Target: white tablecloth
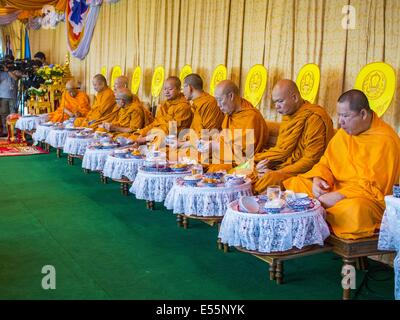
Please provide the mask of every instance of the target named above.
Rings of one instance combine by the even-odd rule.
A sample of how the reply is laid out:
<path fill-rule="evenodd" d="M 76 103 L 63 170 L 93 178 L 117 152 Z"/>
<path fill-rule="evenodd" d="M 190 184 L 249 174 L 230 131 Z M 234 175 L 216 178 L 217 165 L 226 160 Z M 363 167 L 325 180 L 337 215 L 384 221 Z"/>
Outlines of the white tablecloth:
<path fill-rule="evenodd" d="M 32 137 L 35 142 L 40 142 L 45 141 L 49 133 L 53 128 L 50 126 L 48 126 L 38 125 L 35 132 L 33 133 Z"/>
<path fill-rule="evenodd" d="M 385 196 L 386 209 L 381 224 L 379 236 L 378 249 L 383 250 L 397 251 L 397 254 L 394 260 L 395 284 L 395 299 L 400 301 L 400 233 L 400 198 L 396 198 L 392 196 Z"/>
<path fill-rule="evenodd" d="M 230 203 L 222 221 L 219 236 L 222 243 L 226 243 L 231 246 L 239 246 L 246 249 L 263 253 L 277 252 L 286 251 L 295 248 L 301 249 L 306 246 L 316 244 L 323 246 L 325 240 L 330 234 L 329 227 L 324 219 L 325 211 L 317 200 L 315 200 L 315 207 L 306 211 L 292 213 L 270 214 L 255 214 L 245 213 L 237 211 L 237 201 Z"/>
<path fill-rule="evenodd" d="M 115 157 L 111 154 L 112 155 L 108 155 L 103 171 L 103 175 L 110 178 L 115 179 L 122 179 L 123 176 L 128 178 L 130 181 L 134 181 L 137 174 L 139 168 L 143 163 L 143 159 L 127 158 L 121 158 Z"/>
<path fill-rule="evenodd" d="M 99 149 L 88 147 L 85 152 L 84 155 L 82 162 L 82 168 L 87 169 L 94 171 L 103 171 L 104 166 L 108 155 L 112 153 L 115 149 Z"/>
<path fill-rule="evenodd" d="M 177 173 L 165 172 L 145 172 L 140 167 L 138 173 L 129 191 L 135 194 L 136 198 L 139 199 L 151 201 L 162 202 L 164 201 L 168 193 L 173 186 L 177 178 L 187 176 L 190 172 Z"/>
<path fill-rule="evenodd" d="M 66 139 L 63 150 L 64 153 L 75 155 L 79 155 L 83 156 L 86 150 L 87 146 L 93 142 L 94 142 L 94 140 L 93 136 L 86 138 L 78 138 L 70 136 L 69 135 Z"/>
<path fill-rule="evenodd" d="M 25 131 L 30 131 L 36 129 L 36 127 L 40 124 L 44 122 L 46 122 L 46 117 L 40 116 L 25 116 L 18 119 L 15 126 L 16 128 Z"/>
<path fill-rule="evenodd" d="M 52 128 L 48 134 L 45 141 L 47 143 L 54 148 L 63 148 L 64 146 L 65 141 L 67 137 L 71 132 L 63 129 L 60 129 Z"/>
<path fill-rule="evenodd" d="M 251 181 L 249 180 L 242 185 L 226 187 L 194 187 L 176 184 L 172 188 L 166 197 L 164 205 L 176 214 L 181 214 L 201 216 L 223 216 L 227 209 L 227 205 L 231 202 L 243 196 L 252 196 Z"/>

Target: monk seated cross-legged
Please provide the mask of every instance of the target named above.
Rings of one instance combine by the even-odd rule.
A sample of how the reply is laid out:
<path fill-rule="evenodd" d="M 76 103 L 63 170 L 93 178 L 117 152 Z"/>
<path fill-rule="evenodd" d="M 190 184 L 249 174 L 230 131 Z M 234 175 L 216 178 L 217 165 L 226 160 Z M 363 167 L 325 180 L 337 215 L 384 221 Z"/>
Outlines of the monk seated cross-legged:
<path fill-rule="evenodd" d="M 391 194 L 392 186 L 399 180 L 400 170 L 400 139 L 392 128 L 382 120 L 370 109 L 368 100 L 364 93 L 358 90 L 351 90 L 344 93 L 338 100 L 337 106 L 338 122 L 341 127 L 332 139 L 320 161 L 309 171 L 299 176 L 290 178 L 283 182 L 284 188 L 300 192 L 306 192 L 320 201 L 327 211 L 327 219 L 335 235 L 344 239 L 355 239 L 373 236 L 379 228 L 385 207 L 384 196 Z"/>
<path fill-rule="evenodd" d="M 268 139 L 268 129 L 265 121 L 260 111 L 253 106 L 250 102 L 240 97 L 238 88 L 235 83 L 229 80 L 223 80 L 215 87 L 215 95 L 218 105 L 225 116 L 221 126 L 222 128 L 218 141 L 212 143 L 212 163 L 207 170 L 211 172 L 224 170 L 229 171 L 234 167 L 249 160 L 253 159 L 255 154 L 264 148 Z"/>
<path fill-rule="evenodd" d="M 88 127 L 96 129 L 99 124 L 103 122 L 103 118 L 109 114 L 112 110 L 115 105 L 115 99 L 114 92 L 108 87 L 107 82 L 104 76 L 100 74 L 96 74 L 93 79 L 93 86 L 97 94 L 91 109 L 85 117 L 81 117 L 76 119 L 74 123 L 75 127 Z"/>
<path fill-rule="evenodd" d="M 272 99 L 275 105 L 277 112 L 283 116 L 276 145 L 255 155 L 256 169 L 252 176 L 254 192 L 261 193 L 265 191 L 269 185 L 281 185 L 282 181 L 292 176 L 307 172 L 319 161 L 334 133 L 332 121 L 328 114 L 321 106 L 312 104 L 303 100 L 297 87 L 295 82 L 288 80 L 281 80 L 274 87 L 272 93 Z"/>
<path fill-rule="evenodd" d="M 129 137 L 134 131 L 142 128 L 149 124 L 153 121 L 153 117 L 149 111 L 145 109 L 142 103 L 136 95 L 133 95 L 129 89 L 122 87 L 116 91 L 116 101 L 117 103 L 113 110 L 98 128 L 97 131 L 106 131 L 110 133 L 115 137 Z"/>
<path fill-rule="evenodd" d="M 70 80 L 66 83 L 66 87 L 64 92 L 62 96 L 60 105 L 55 112 L 49 113 L 49 120 L 53 122 L 62 122 L 69 119 L 71 117 L 85 117 L 90 109 L 90 102 L 88 97 L 86 93 L 79 91 L 78 85 L 75 80 Z"/>
<path fill-rule="evenodd" d="M 163 91 L 167 100 L 161 103 L 158 107 L 154 121 L 145 127 L 134 132 L 129 138 L 129 139 L 138 143 L 139 145 L 153 140 L 152 132 L 160 132 L 166 135 L 170 134 L 170 123 L 175 122 L 177 131 L 173 134 L 179 134 L 181 130 L 190 128 L 192 120 L 192 111 L 189 103 L 181 93 L 181 83 L 178 77 L 172 77 L 166 78 Z"/>

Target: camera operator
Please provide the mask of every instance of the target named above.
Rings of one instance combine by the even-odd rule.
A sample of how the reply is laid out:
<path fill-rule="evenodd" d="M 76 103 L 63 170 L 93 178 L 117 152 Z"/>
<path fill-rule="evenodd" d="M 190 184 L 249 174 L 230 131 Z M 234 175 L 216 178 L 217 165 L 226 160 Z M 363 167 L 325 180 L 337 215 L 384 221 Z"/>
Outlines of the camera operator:
<path fill-rule="evenodd" d="M 4 58 L 4 61 L 2 65 L 2 69 L 0 72 L 0 111 L 1 123 L 2 127 L 0 132 L 0 136 L 7 136 L 6 119 L 7 115 L 11 113 L 15 113 L 18 111 L 17 98 L 18 80 L 22 75 L 21 71 L 14 69 L 14 57 L 10 55 L 6 55 Z"/>
<path fill-rule="evenodd" d="M 26 78 L 25 77 L 23 82 L 25 89 L 29 89 L 30 87 L 39 88 L 41 84 L 45 81 L 42 77 L 38 76 L 36 73 L 42 65 L 42 62 L 39 60 L 32 60 L 31 63 L 31 69 Z"/>

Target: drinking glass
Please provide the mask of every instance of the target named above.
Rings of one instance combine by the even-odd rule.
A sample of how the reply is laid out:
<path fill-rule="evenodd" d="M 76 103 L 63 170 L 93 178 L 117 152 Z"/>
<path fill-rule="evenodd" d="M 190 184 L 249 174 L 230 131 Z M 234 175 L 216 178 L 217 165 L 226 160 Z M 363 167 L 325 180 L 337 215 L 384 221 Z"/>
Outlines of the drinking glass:
<path fill-rule="evenodd" d="M 281 197 L 281 189 L 279 185 L 272 185 L 268 187 L 267 188 L 267 195 L 268 201 L 279 200 Z"/>

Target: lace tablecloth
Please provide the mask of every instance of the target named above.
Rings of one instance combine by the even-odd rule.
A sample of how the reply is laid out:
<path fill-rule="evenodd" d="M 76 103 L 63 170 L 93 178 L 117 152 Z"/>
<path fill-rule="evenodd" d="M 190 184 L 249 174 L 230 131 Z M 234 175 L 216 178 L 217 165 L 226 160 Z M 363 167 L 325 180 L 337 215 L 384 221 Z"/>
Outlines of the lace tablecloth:
<path fill-rule="evenodd" d="M 38 125 L 35 132 L 33 133 L 32 137 L 35 142 L 40 142 L 45 141 L 49 133 L 53 128 L 54 127 L 48 126 Z"/>
<path fill-rule="evenodd" d="M 36 129 L 37 126 L 42 123 L 46 121 L 46 118 L 41 116 L 25 116 L 18 119 L 15 126 L 16 128 L 25 131 L 30 131 Z"/>
<path fill-rule="evenodd" d="M 82 168 L 87 169 L 94 171 L 103 171 L 104 166 L 107 158 L 109 154 L 110 154 L 116 149 L 98 149 L 90 147 L 87 147 L 83 157 L 82 164 Z"/>
<path fill-rule="evenodd" d="M 72 132 L 67 130 L 61 129 L 52 128 L 48 134 L 45 141 L 47 143 L 54 148 L 63 148 L 64 146 L 65 141 L 67 137 L 67 136 Z"/>
<path fill-rule="evenodd" d="M 176 172 L 145 172 L 140 167 L 138 173 L 129 191 L 135 194 L 136 198 L 149 201 L 163 202 L 169 192 L 173 186 L 177 178 L 186 176 L 191 172 L 174 173 Z"/>
<path fill-rule="evenodd" d="M 221 242 L 233 246 L 239 246 L 246 249 L 262 253 L 278 252 L 285 251 L 295 248 L 301 249 L 306 246 L 317 244 L 322 246 L 325 240 L 330 234 L 329 227 L 324 219 L 325 211 L 316 199 L 314 208 L 301 212 L 273 214 L 258 214 L 244 213 L 237 210 L 238 204 L 237 200 L 229 204 L 221 224 L 219 235 Z"/>
<path fill-rule="evenodd" d="M 63 150 L 64 153 L 75 155 L 79 155 L 83 156 L 85 152 L 88 145 L 92 143 L 95 139 L 93 137 L 83 138 L 78 138 L 70 136 L 69 135 L 66 139 Z"/>
<path fill-rule="evenodd" d="M 202 216 L 223 216 L 227 209 L 228 204 L 242 196 L 252 196 L 251 181 L 249 180 L 242 185 L 226 187 L 192 187 L 183 185 L 175 184 L 167 196 L 164 203 L 167 209 L 173 210 L 174 214 L 180 214 Z"/>
<path fill-rule="evenodd" d="M 380 229 L 378 245 L 378 249 L 383 250 L 394 250 L 398 252 L 394 260 L 395 284 L 395 299 L 400 301 L 400 198 L 396 198 L 392 196 L 385 196 L 386 209 L 382 221 Z"/>
<path fill-rule="evenodd" d="M 134 181 L 137 174 L 139 168 L 143 163 L 143 159 L 127 158 L 120 158 L 116 157 L 112 155 L 108 155 L 103 171 L 103 175 L 112 179 L 122 179 L 123 176 L 128 178 L 130 181 Z"/>

